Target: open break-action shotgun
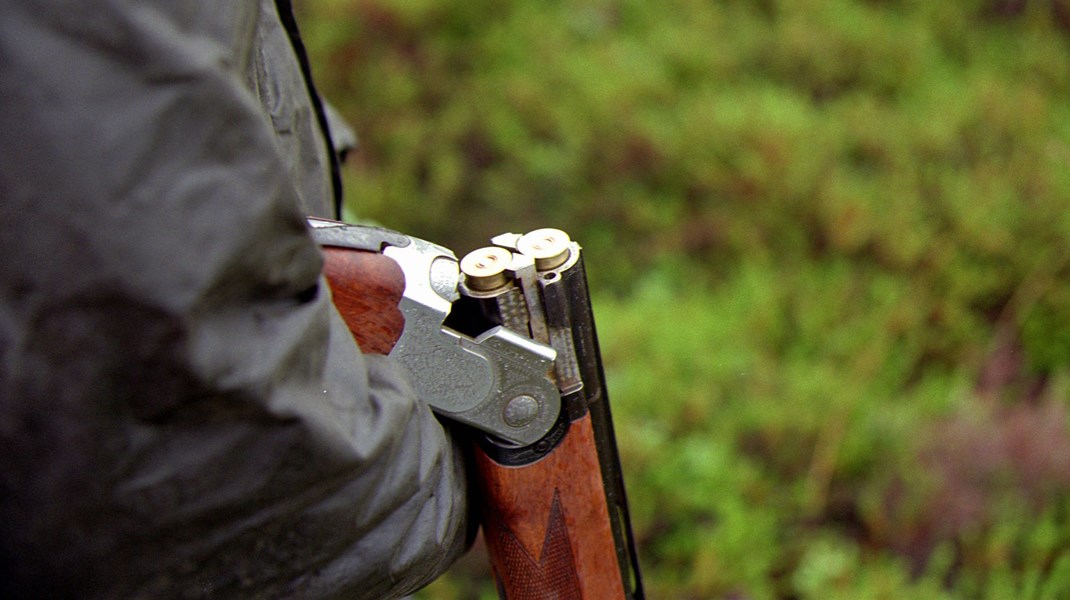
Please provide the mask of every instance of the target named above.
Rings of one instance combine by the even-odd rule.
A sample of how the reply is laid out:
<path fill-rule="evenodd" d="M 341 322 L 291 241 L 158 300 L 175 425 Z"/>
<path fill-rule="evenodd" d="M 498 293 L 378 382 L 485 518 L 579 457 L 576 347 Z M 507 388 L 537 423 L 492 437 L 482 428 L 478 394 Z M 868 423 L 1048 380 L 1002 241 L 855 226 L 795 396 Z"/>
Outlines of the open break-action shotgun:
<path fill-rule="evenodd" d="M 471 427 L 484 536 L 500 596 L 504 599 L 642 599 L 643 593 L 580 247 L 562 231 L 544 228 L 524 235 L 504 234 L 458 261 L 449 249 L 388 230 L 310 218 L 312 229 L 325 254 L 325 272 L 335 303 L 364 352 L 394 355 L 409 369 L 415 389 L 439 415 Z"/>

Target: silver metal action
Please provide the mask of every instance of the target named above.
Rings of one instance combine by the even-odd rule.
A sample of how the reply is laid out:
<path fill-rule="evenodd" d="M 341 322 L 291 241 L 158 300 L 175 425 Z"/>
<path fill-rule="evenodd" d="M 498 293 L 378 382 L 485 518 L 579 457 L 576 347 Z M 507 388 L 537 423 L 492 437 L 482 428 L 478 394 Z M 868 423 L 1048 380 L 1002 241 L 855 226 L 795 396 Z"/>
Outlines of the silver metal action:
<path fill-rule="evenodd" d="M 560 397 L 552 375 L 556 354 L 553 348 L 499 326 L 472 337 L 453 330 L 444 323 L 459 295 L 461 275 L 457 259 L 450 250 L 429 242 L 387 230 L 310 218 L 315 237 L 321 244 L 381 252 L 401 266 L 405 279 L 405 290 L 399 306 L 405 320 L 403 332 L 390 354 L 407 367 L 416 392 L 438 413 L 486 432 L 511 443 L 522 445 L 534 443 L 549 431 L 560 415 Z"/>

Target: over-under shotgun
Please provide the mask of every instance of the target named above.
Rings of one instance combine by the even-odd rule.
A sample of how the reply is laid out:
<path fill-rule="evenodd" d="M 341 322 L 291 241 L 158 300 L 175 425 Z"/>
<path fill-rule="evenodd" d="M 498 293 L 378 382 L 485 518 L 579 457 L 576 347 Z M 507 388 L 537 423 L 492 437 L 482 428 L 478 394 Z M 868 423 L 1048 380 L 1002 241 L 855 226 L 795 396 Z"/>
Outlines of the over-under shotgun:
<path fill-rule="evenodd" d="M 522 235 L 504 234 L 458 261 L 449 250 L 395 232 L 327 221 L 310 220 L 325 257 L 324 269 L 335 303 L 364 352 L 396 355 L 409 368 L 416 388 L 439 414 L 471 427 L 483 531 L 500 596 L 505 599 L 642 599 L 643 593 L 580 246 L 559 230 L 545 229 Z"/>

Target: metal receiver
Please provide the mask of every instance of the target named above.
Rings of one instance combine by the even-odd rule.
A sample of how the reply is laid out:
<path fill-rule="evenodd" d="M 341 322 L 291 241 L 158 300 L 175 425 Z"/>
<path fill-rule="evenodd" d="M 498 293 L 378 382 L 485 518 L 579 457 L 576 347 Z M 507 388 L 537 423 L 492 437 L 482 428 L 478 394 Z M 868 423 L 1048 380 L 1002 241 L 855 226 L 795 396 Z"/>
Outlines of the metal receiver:
<path fill-rule="evenodd" d="M 553 427 L 560 413 L 560 396 L 551 375 L 557 352 L 547 344 L 527 338 L 501 326 L 495 326 L 476 335 L 462 333 L 444 324 L 460 294 L 461 274 L 456 257 L 450 250 L 426 241 L 384 229 L 313 218 L 308 221 L 319 244 L 381 253 L 397 262 L 405 275 L 405 291 L 399 307 L 406 320 L 402 334 L 390 354 L 407 367 L 416 391 L 439 414 L 474 427 L 512 444 L 529 445 L 540 439 Z"/>

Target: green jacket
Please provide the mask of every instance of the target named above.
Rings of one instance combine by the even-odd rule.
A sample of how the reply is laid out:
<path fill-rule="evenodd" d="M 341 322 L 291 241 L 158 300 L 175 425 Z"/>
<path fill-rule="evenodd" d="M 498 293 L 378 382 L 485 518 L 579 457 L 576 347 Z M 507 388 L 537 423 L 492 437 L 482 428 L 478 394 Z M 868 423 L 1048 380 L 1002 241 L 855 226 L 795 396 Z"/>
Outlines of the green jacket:
<path fill-rule="evenodd" d="M 413 590 L 439 574 L 463 549 L 469 520 L 462 462 L 450 438 L 390 359 L 361 355 L 332 305 L 304 217 L 335 215 L 328 145 L 317 108 L 287 28 L 290 8 L 285 0 L 188 0 L 169 2 L 9 0 L 0 3 L 0 555 L 0 597 L 305 597 L 386 598 Z"/>

